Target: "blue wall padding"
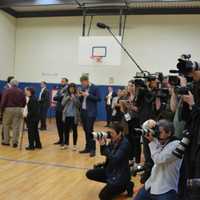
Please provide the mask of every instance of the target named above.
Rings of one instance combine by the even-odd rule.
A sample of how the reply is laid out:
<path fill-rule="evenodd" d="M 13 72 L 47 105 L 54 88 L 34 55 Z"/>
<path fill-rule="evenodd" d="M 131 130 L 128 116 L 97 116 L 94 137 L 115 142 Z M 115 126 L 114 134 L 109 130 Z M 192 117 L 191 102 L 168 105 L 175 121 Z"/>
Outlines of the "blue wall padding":
<path fill-rule="evenodd" d="M 98 105 L 98 113 L 97 120 L 102 120 L 102 121 L 106 120 L 106 115 L 105 108 L 104 97 L 106 96 L 107 92 L 107 90 L 108 86 L 104 85 L 98 85 L 99 93 L 100 93 L 101 101 Z M 36 90 L 36 94 L 39 95 L 40 89 L 40 83 L 29 83 L 21 82 L 19 86 L 22 89 L 26 87 L 32 87 Z M 57 88 L 58 84 L 52 83 L 48 83 L 47 86 L 49 90 L 50 91 Z M 55 110 L 52 108 L 50 108 L 48 114 L 49 117 L 54 117 L 55 115 Z M 5 81 L 0 81 L 0 90 L 2 90 L 5 84 Z M 122 86 L 113 86 L 115 92 L 116 91 L 117 93 L 117 89 L 122 88 Z"/>

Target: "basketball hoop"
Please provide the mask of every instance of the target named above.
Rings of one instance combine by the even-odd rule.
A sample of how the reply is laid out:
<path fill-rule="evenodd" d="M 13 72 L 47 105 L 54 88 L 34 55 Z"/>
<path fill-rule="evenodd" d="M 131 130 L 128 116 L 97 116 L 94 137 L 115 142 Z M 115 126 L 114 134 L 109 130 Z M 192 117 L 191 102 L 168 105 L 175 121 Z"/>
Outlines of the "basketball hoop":
<path fill-rule="evenodd" d="M 98 56 L 94 55 L 90 57 L 92 58 L 91 59 L 97 63 L 102 63 L 103 61 L 103 57 L 102 56 Z"/>

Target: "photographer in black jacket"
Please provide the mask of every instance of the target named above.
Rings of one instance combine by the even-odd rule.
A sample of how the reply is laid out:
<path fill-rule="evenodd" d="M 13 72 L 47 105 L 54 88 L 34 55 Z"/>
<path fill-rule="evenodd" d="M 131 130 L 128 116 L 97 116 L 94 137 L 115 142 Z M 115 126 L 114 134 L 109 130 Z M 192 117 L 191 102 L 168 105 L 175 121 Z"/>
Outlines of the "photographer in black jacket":
<path fill-rule="evenodd" d="M 147 81 L 147 85 L 137 85 L 136 83 L 137 88 L 137 92 L 136 107 L 138 107 L 138 115 L 140 119 L 140 124 L 143 124 L 146 120 L 151 119 L 155 119 L 156 117 L 156 92 L 158 88 L 157 79 L 153 77 L 149 77 L 149 78 Z M 150 150 L 148 145 L 148 141 L 144 136 L 143 138 L 143 142 L 144 152 L 145 162 L 144 164 L 145 170 L 141 177 L 141 183 L 145 183 L 145 182 L 149 177 L 151 173 L 151 170 L 154 164 L 153 159 L 152 161 Z"/>
<path fill-rule="evenodd" d="M 179 152 L 185 154 L 184 161 L 185 174 L 181 176 L 185 177 L 185 185 L 184 182 L 181 185 L 181 189 L 184 194 L 178 199 L 185 200 L 200 200 L 200 99 L 199 95 L 200 89 L 200 64 L 194 61 L 190 61 L 191 55 L 182 55 L 178 60 L 177 66 L 179 74 L 181 74 L 188 78 L 193 78 L 193 87 L 188 86 L 175 89 L 180 92 L 181 92 L 184 105 L 182 109 L 182 113 L 183 119 L 186 122 L 185 129 L 187 129 L 190 137 L 183 138 L 181 145 L 182 151 Z"/>
<path fill-rule="evenodd" d="M 94 181 L 106 183 L 106 185 L 101 191 L 99 195 L 99 199 L 102 200 L 112 200 L 118 195 L 126 191 L 127 189 L 128 193 L 128 197 L 133 195 L 133 184 L 130 180 L 129 157 L 129 150 L 130 148 L 128 140 L 122 135 L 123 129 L 120 125 L 114 124 L 113 129 L 110 133 L 111 141 L 108 145 L 105 137 L 102 137 L 98 140 L 101 146 L 101 154 L 105 156 L 106 158 L 106 162 L 104 166 L 100 168 L 96 168 L 88 171 L 86 175 L 88 179 L 94 180 Z"/>

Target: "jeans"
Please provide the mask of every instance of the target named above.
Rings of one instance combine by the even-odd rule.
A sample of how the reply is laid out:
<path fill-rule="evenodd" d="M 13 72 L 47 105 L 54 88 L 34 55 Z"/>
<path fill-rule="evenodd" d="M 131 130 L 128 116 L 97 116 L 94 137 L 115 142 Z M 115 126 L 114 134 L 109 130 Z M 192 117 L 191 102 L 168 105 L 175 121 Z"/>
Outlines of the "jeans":
<path fill-rule="evenodd" d="M 145 190 L 144 186 L 138 193 L 134 199 L 135 200 L 176 200 L 176 192 L 173 190 L 170 191 L 166 193 L 158 195 L 154 195 L 150 194 L 150 192 Z"/>
<path fill-rule="evenodd" d="M 77 130 L 77 124 L 75 124 L 75 118 L 73 117 L 66 117 L 65 124 L 64 123 L 65 131 L 64 129 L 65 135 L 63 143 L 64 146 L 64 144 L 69 145 L 69 136 L 71 129 L 73 132 L 73 145 L 76 145 L 77 143 L 77 139 L 78 135 Z"/>
<path fill-rule="evenodd" d="M 105 169 L 101 168 L 96 168 L 98 169 L 93 169 L 88 171 L 86 174 L 87 178 L 91 180 L 103 183 L 106 183 L 105 187 L 103 188 L 99 194 L 99 199 L 102 200 L 112 200 L 117 196 L 125 191 L 127 187 L 125 184 L 121 185 L 117 185 L 109 184 L 107 182 L 107 178 L 106 174 Z"/>

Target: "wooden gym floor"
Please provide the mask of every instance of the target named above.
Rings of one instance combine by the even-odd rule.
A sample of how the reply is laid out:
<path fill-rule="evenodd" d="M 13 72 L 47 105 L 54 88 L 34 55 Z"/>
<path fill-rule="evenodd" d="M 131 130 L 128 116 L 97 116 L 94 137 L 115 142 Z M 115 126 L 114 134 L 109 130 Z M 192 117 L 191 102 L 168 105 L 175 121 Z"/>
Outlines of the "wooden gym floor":
<path fill-rule="evenodd" d="M 27 143 L 27 133 L 25 136 L 23 143 L 23 149 L 21 150 L 8 147 L 0 146 L 0 200 L 98 200 L 98 194 L 104 184 L 93 182 L 86 179 L 85 174 L 86 170 L 92 167 L 94 164 L 104 160 L 104 157 L 100 156 L 98 145 L 97 146 L 97 155 L 95 158 L 91 158 L 87 155 L 80 155 L 77 150 L 75 153 L 72 149 L 61 150 L 59 146 L 52 145 L 57 139 L 57 134 L 54 120 L 49 122 L 48 130 L 40 133 L 43 149 L 29 152 L 24 149 Z M 84 146 L 84 137 L 82 127 L 79 128 L 78 150 L 81 150 Z M 103 127 L 104 123 L 98 121 L 95 126 L 95 130 L 105 130 Z M 127 199 L 124 194 L 116 200 L 123 200 Z M 135 181 L 138 188 L 139 186 L 137 177 Z"/>

